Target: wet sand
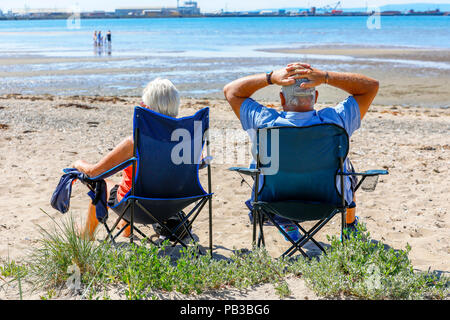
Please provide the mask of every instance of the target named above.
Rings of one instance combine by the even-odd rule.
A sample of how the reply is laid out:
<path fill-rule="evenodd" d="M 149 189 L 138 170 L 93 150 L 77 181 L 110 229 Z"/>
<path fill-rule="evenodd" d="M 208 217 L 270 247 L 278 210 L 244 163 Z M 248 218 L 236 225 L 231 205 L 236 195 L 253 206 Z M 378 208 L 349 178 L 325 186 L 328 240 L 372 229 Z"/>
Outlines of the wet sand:
<path fill-rule="evenodd" d="M 25 56 L 14 58 L 0 57 L 0 75 L 4 80 L 0 88 L 0 94 L 13 93 L 22 93 L 40 95 L 44 93 L 66 96 L 77 94 L 88 95 L 116 95 L 139 96 L 142 85 L 156 77 L 166 77 L 172 80 L 179 89 L 184 97 L 221 99 L 223 85 L 239 77 L 282 67 L 291 62 L 302 61 L 325 70 L 362 73 L 375 78 L 380 81 L 380 91 L 374 102 L 378 105 L 391 105 L 429 107 L 448 107 L 450 99 L 450 50 L 409 48 L 346 46 L 334 44 L 301 48 L 284 48 L 265 50 L 260 54 L 273 53 L 279 56 L 213 58 L 176 56 L 166 57 L 162 54 L 154 57 L 85 57 L 81 58 Z M 345 98 L 341 91 L 323 85 L 320 89 L 319 103 L 333 103 L 337 99 Z M 271 87 L 258 93 L 256 97 L 268 101 L 277 99 L 279 88 Z M 285 58 L 278 54 L 286 54 Z"/>
<path fill-rule="evenodd" d="M 299 55 L 297 60 L 309 63 L 313 66 L 316 60 L 307 55 L 343 56 L 355 59 L 340 61 L 331 59 L 328 64 L 329 70 L 334 71 L 333 63 L 339 71 L 362 73 L 380 81 L 380 89 L 374 103 L 381 105 L 391 105 L 437 107 L 448 107 L 450 99 L 450 88 L 448 84 L 450 80 L 450 70 L 428 67 L 430 62 L 440 64 L 450 62 L 450 50 L 436 49 L 365 47 L 359 46 L 325 45 L 305 48 L 289 48 L 271 49 L 272 52 L 281 52 Z M 343 97 L 341 92 L 333 88 L 321 86 L 319 99 L 324 103 L 331 103 L 337 96 Z M 260 98 L 270 98 L 274 94 L 273 90 L 268 92 Z M 413 67 L 409 62 L 419 63 Z M 400 63 L 404 61 L 409 63 Z"/>

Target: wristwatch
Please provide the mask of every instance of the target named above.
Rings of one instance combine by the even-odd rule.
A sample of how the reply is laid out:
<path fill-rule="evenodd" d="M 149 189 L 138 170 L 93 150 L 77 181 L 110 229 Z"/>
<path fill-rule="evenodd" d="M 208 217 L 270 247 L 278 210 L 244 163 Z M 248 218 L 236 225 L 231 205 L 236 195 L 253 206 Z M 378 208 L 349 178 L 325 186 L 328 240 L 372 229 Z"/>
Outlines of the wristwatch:
<path fill-rule="evenodd" d="M 266 72 L 266 79 L 268 84 L 271 85 L 274 83 L 271 81 L 271 77 L 273 73 L 273 71 L 269 71 L 271 72 Z"/>

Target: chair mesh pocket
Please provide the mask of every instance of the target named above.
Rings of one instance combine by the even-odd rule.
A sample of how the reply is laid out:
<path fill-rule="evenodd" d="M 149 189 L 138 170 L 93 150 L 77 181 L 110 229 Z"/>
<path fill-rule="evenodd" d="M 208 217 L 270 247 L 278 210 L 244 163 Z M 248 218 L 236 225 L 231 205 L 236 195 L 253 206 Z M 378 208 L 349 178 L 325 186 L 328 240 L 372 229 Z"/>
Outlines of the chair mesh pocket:
<path fill-rule="evenodd" d="M 378 180 L 379 176 L 377 175 L 373 176 L 367 176 L 363 182 L 362 181 L 361 187 L 364 191 L 371 192 L 373 192 L 375 189 L 378 182 Z"/>

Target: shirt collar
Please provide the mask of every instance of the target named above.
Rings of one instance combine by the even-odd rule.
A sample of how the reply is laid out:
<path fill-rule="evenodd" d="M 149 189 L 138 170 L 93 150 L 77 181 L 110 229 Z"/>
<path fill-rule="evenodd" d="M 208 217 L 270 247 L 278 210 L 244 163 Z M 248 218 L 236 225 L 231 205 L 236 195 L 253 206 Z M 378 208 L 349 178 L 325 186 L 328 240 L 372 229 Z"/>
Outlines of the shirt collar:
<path fill-rule="evenodd" d="M 316 110 L 306 112 L 284 111 L 281 112 L 282 117 L 287 118 L 285 119 L 304 120 L 311 118 L 316 115 Z"/>

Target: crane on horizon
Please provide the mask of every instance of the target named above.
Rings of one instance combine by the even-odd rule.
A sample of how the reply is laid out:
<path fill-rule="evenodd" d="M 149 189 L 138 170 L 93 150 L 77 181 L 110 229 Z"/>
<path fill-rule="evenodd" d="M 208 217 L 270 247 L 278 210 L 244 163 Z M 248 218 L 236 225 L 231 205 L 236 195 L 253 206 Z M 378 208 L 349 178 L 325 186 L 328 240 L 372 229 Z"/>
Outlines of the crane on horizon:
<path fill-rule="evenodd" d="M 335 15 L 342 14 L 343 10 L 338 10 L 338 7 L 342 6 L 342 5 L 341 1 L 337 1 L 339 2 L 332 4 L 334 5 L 327 5 L 323 7 L 318 9 L 319 10 L 324 12 L 322 13 L 330 13 L 333 15 Z"/>

